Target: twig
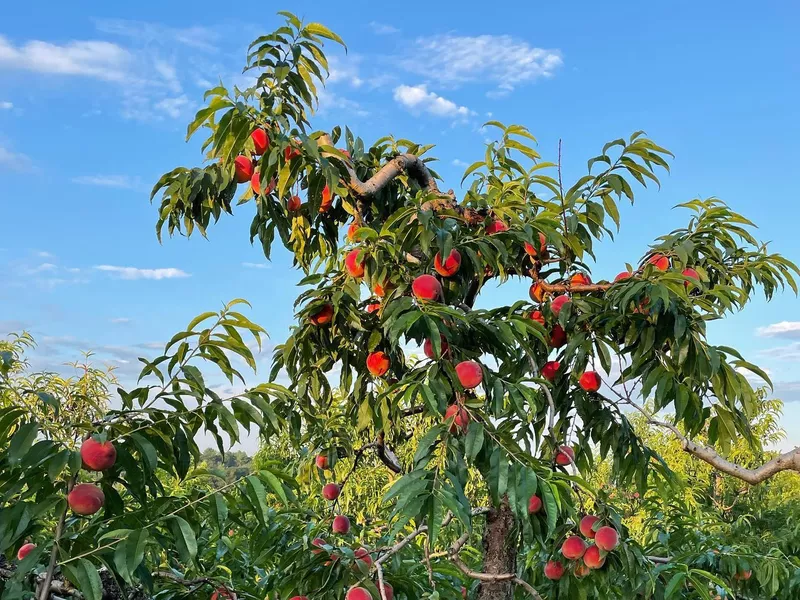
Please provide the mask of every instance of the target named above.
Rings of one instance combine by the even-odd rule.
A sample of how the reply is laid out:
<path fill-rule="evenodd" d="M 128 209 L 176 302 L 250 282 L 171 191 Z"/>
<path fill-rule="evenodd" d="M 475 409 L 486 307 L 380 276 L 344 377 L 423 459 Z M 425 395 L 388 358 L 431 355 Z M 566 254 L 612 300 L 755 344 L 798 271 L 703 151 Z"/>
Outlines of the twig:
<path fill-rule="evenodd" d="M 53 577 L 56 568 L 60 541 L 64 528 L 67 513 L 69 509 L 69 505 L 65 502 L 64 508 L 60 516 L 55 530 L 53 543 L 48 566 L 38 594 L 39 600 L 47 600 L 50 594 Z M 77 480 L 78 475 L 77 473 L 68 480 L 67 487 L 67 495 L 71 492 Z"/>
<path fill-rule="evenodd" d="M 456 555 L 451 557 L 452 562 L 466 575 L 471 578 L 484 582 L 500 582 L 509 581 L 524 588 L 534 600 L 543 600 L 542 596 L 529 584 L 512 573 L 494 574 L 479 572 L 472 570 Z"/>

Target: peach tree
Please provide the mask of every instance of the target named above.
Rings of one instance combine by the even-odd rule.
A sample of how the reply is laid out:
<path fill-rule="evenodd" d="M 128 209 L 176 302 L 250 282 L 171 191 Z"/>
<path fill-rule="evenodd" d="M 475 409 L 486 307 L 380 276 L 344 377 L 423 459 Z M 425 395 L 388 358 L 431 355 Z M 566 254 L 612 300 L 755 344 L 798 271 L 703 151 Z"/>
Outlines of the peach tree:
<path fill-rule="evenodd" d="M 231 305 L 193 320 L 156 359 L 144 361 L 143 380 L 156 382 L 119 393 L 123 405 L 94 422 L 75 423 L 78 436 L 72 445 L 43 437 L 35 420 L 13 406 L 1 414 L 0 552 L 15 550 L 29 538 L 41 540 L 8 577 L 4 592 L 10 599 L 35 586 L 42 600 L 57 587 L 59 573 L 89 598 L 99 598 L 106 576 L 127 592 L 177 598 L 215 589 L 214 598 L 391 600 L 395 598 L 702 598 L 752 592 L 776 576 L 771 561 L 725 555 L 699 563 L 676 556 L 652 556 L 648 543 L 630 538 L 609 489 L 597 489 L 584 476 L 606 457 L 612 461 L 611 482 L 669 498 L 677 484 L 667 465 L 636 434 L 627 416 L 634 411 L 679 440 L 685 453 L 753 486 L 784 470 L 800 471 L 800 452 L 790 452 L 748 469 L 725 458 L 734 440 L 760 445 L 750 426 L 760 403 L 743 370 L 769 379 L 734 348 L 711 344 L 705 324 L 742 309 L 757 292 L 769 298 L 786 286 L 796 290 L 797 267 L 752 236 L 753 224 L 717 199 L 687 201 L 688 225 L 658 238 L 611 281 L 592 281 L 595 244 L 612 238 L 621 225 L 618 206 L 668 169 L 669 152 L 639 132 L 606 144 L 577 181 L 563 182 L 560 148 L 554 163 L 540 159 L 534 136 L 523 126 L 486 123 L 498 135 L 462 178 L 462 194 L 442 191 L 429 146 L 388 136 L 368 145 L 348 128 L 317 132 L 310 122 L 328 67 L 323 44 L 344 42 L 325 26 L 282 13 L 286 24 L 251 43 L 245 67 L 253 86 L 210 89 L 187 134 L 205 133 L 203 166 L 173 169 L 157 182 L 158 234 L 203 234 L 223 215 L 250 209 L 250 236 L 268 259 L 275 243 L 288 249 L 301 276 L 296 325 L 274 353 L 270 380 L 223 399 L 208 386 L 198 363 L 219 368 L 230 380 L 238 376 L 229 355 L 255 364 L 242 332 L 265 333 Z M 223 451 L 243 427 L 256 427 L 268 441 L 284 435 L 286 457 L 229 484 L 180 487 L 166 484 L 203 476 L 195 435 L 208 431 Z M 365 463 L 385 469 L 390 482 L 367 518 L 353 519 L 341 508 L 359 499 Z M 75 516 L 77 503 L 66 500 L 113 441 L 117 458 L 96 482 L 80 504 L 101 504 L 89 518 Z M 514 278 L 526 280 L 530 293 L 507 306 L 483 307 L 481 293 Z M 786 566 L 780 574 L 788 599 L 796 572 Z M 81 462 L 78 442 L 91 448 Z"/>

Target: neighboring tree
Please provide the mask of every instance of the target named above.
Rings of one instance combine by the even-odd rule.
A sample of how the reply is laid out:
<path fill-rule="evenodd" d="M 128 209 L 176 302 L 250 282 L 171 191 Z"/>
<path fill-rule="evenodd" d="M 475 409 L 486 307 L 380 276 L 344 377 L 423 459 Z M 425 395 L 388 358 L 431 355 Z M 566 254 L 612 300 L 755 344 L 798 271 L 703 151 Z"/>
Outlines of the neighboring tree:
<path fill-rule="evenodd" d="M 705 323 L 741 309 L 760 287 L 768 298 L 788 284 L 794 290 L 797 267 L 751 236 L 751 223 L 716 199 L 688 201 L 689 225 L 662 237 L 612 282 L 592 283 L 588 265 L 596 244 L 619 228 L 618 200 L 634 200 L 633 184 L 655 182 L 670 153 L 640 133 L 608 143 L 577 182 L 563 184 L 561 162 L 541 162 L 531 134 L 523 126 L 488 123 L 500 137 L 463 176 L 471 184 L 461 200 L 440 191 L 427 146 L 386 136 L 368 147 L 348 129 L 313 133 L 309 119 L 328 68 L 322 41 L 343 42 L 327 28 L 283 12 L 287 24 L 252 43 L 245 70 L 259 72 L 253 88 L 212 88 L 187 134 L 207 128 L 206 167 L 174 169 L 159 180 L 152 195 L 162 193 L 157 232 L 207 235 L 211 222 L 232 211 L 239 184 L 248 184 L 236 204 L 254 205 L 251 233 L 267 257 L 278 239 L 304 274 L 295 327 L 276 351 L 270 381 L 226 400 L 209 389 L 197 364 L 212 363 L 233 380 L 230 352 L 256 366 L 241 333 L 264 333 L 232 306 L 196 317 L 141 374 L 151 384 L 120 393 L 123 406 L 98 422 L 74 422 L 83 437 L 96 433 L 90 463 L 104 455 L 103 439 L 113 440 L 118 458 L 99 480 L 106 508 L 88 519 L 72 516 L 62 498 L 72 489 L 72 510 L 85 513 L 97 493 L 77 485 L 81 463 L 28 415 L 0 416 L 0 553 L 32 536 L 40 545 L 19 564 L 3 593 L 10 597 L 35 584 L 42 600 L 66 577 L 92 600 L 101 597 L 98 567 L 124 589 L 170 599 L 219 588 L 216 596 L 365 600 L 482 598 L 707 598 L 734 588 L 753 597 L 767 584 L 775 597 L 790 598 L 793 569 L 774 570 L 772 556 L 727 562 L 717 571 L 674 556 L 651 556 L 647 546 L 629 535 L 616 501 L 582 477 L 610 459 L 609 483 L 645 495 L 672 496 L 680 482 L 627 418 L 632 409 L 679 440 L 686 454 L 748 484 L 758 484 L 783 471 L 800 470 L 800 450 L 756 464 L 735 465 L 731 450 L 742 437 L 757 453 L 762 442 L 750 424 L 763 406 L 741 369 L 767 377 L 734 349 L 708 343 Z M 202 430 L 216 438 L 221 453 L 239 437 L 239 426 L 256 426 L 268 443 L 254 473 L 218 486 L 166 488 L 156 474 L 162 472 L 181 480 L 208 475 L 194 437 Z M 530 299 L 488 309 L 474 307 L 487 282 L 505 283 L 512 276 L 531 278 Z M 364 463 L 384 465 L 389 490 L 352 526 L 341 509 L 375 497 L 384 482 L 369 471 L 372 487 L 358 485 Z M 403 352 L 409 344 L 423 345 L 427 360 L 410 361 Z M 55 533 L 41 529 L 43 515 L 61 515 Z M 600 379 L 614 364 L 622 369 L 616 381 Z M 307 498 L 308 487 L 332 502 Z M 281 372 L 289 378 L 288 388 L 274 383 Z M 52 466 L 58 455 L 67 457 L 60 471 Z M 583 521 L 590 506 L 597 522 Z"/>

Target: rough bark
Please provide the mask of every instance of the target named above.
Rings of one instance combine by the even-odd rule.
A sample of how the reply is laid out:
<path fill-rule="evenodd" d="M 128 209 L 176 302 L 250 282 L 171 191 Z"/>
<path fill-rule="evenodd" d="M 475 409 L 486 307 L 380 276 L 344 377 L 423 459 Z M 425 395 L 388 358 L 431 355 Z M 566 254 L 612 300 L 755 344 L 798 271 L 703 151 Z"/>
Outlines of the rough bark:
<path fill-rule="evenodd" d="M 487 521 L 483 536 L 483 544 L 484 554 L 482 572 L 488 574 L 516 573 L 516 564 L 517 552 L 516 537 L 517 523 L 507 500 L 505 496 L 500 506 L 491 509 L 487 515 Z M 479 600 L 512 600 L 514 591 L 514 581 L 481 582 L 478 596 Z"/>

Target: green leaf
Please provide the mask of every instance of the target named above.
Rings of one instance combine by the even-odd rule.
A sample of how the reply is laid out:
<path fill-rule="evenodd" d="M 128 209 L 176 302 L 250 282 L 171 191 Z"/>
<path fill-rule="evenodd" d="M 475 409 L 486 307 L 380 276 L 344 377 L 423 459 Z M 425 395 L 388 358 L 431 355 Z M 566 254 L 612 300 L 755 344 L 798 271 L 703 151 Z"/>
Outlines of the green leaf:
<path fill-rule="evenodd" d="M 468 461 L 472 462 L 480 451 L 483 445 L 484 439 L 484 428 L 482 424 L 476 421 L 472 421 L 469 425 L 469 427 L 465 442 L 465 456 Z"/>
<path fill-rule="evenodd" d="M 20 426 L 11 439 L 8 452 L 8 458 L 9 462 L 12 466 L 16 466 L 30 449 L 38 433 L 38 426 L 34 421 Z"/>
<path fill-rule="evenodd" d="M 665 592 L 665 599 L 676 597 L 676 593 L 682 588 L 684 583 L 687 576 L 686 572 L 678 572 L 673 575 L 666 587 Z"/>
<path fill-rule="evenodd" d="M 175 539 L 178 552 L 181 558 L 184 563 L 192 563 L 197 553 L 197 542 L 195 534 L 189 523 L 182 518 L 174 515 L 170 520 L 170 525 Z"/>
<path fill-rule="evenodd" d="M 346 49 L 347 47 L 342 38 L 320 23 L 312 22 L 307 25 L 304 29 L 305 32 L 328 39 L 332 40 L 340 44 Z"/>
<path fill-rule="evenodd" d="M 268 509 L 265 501 L 266 491 L 260 479 L 253 474 L 245 478 L 245 493 L 255 512 L 256 517 L 262 525 L 265 525 L 268 513 Z"/>
<path fill-rule="evenodd" d="M 148 538 L 148 531 L 145 529 L 138 529 L 130 532 L 125 539 L 118 543 L 114 556 L 114 562 L 119 573 L 128 583 L 132 583 L 133 579 L 133 574 L 138 567 L 142 562 Z"/>
<path fill-rule="evenodd" d="M 86 600 L 102 600 L 103 595 L 102 584 L 100 577 L 97 570 L 93 564 L 85 558 L 81 558 L 71 563 L 62 564 L 62 568 L 66 573 L 67 577 L 78 589 L 83 595 Z"/>
<path fill-rule="evenodd" d="M 221 493 L 217 492 L 212 495 L 210 502 L 210 510 L 218 529 L 219 533 L 222 534 L 225 525 L 228 517 L 228 506 L 225 498 Z"/>

